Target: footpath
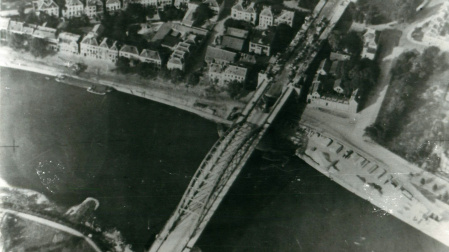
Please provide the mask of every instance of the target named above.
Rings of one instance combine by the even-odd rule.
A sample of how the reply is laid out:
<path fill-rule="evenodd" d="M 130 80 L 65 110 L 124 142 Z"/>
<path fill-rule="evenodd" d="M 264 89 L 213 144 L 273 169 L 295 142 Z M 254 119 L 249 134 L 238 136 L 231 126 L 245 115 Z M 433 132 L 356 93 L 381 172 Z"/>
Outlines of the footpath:
<path fill-rule="evenodd" d="M 0 67 L 3 67 L 38 73 L 54 77 L 62 75 L 69 79 L 73 79 L 84 83 L 76 86 L 83 87 L 94 85 L 102 85 L 110 87 L 118 91 L 147 99 L 190 112 L 211 121 L 222 124 L 231 125 L 233 121 L 226 119 L 233 110 L 243 108 L 245 104 L 228 98 L 218 97 L 209 97 L 205 95 L 197 88 L 190 88 L 183 84 L 173 84 L 157 78 L 149 79 L 144 79 L 134 75 L 126 75 L 114 73 L 110 71 L 112 65 L 100 61 L 92 62 L 81 61 L 77 56 L 69 57 L 61 55 L 50 56 L 42 59 L 34 57 L 28 53 L 22 53 L 14 51 L 10 48 L 4 46 L 0 46 Z M 73 74 L 65 65 L 70 59 L 76 62 L 82 62 L 88 66 L 85 72 L 77 75 Z M 85 63 L 95 64 L 93 66 Z"/>

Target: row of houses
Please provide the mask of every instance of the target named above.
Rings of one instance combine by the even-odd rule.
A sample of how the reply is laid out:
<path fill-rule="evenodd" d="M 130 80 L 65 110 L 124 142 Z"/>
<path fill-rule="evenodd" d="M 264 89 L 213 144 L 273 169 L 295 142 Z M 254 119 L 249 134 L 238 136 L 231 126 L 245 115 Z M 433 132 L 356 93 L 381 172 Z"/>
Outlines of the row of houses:
<path fill-rule="evenodd" d="M 246 21 L 255 25 L 258 21 L 258 29 L 266 29 L 271 26 L 276 26 L 283 23 L 293 27 L 294 16 L 295 14 L 293 11 L 283 10 L 279 13 L 274 13 L 271 6 L 264 6 L 259 15 L 254 6 L 254 2 L 250 3 L 248 6 L 244 7 L 242 0 L 239 0 L 237 4 L 232 7 L 231 12 L 231 18 L 238 20 Z"/>
<path fill-rule="evenodd" d="M 103 0 L 86 0 L 84 5 L 81 0 L 66 0 L 65 7 L 62 11 L 62 16 L 68 18 L 74 17 L 78 17 L 84 14 L 91 18 L 103 13 L 104 7 L 109 13 L 118 11 L 122 9 L 126 9 L 128 5 L 132 3 L 139 4 L 146 6 L 151 6 L 159 8 L 169 5 L 174 5 L 178 7 L 184 3 L 188 3 L 189 0 L 121 0 L 106 0 L 103 5 Z M 34 0 L 33 3 L 33 7 L 36 13 L 44 12 L 49 15 L 59 16 L 59 12 L 60 6 L 53 0 Z"/>
<path fill-rule="evenodd" d="M 245 44 L 249 36 L 249 32 L 246 30 L 228 27 L 224 35 L 221 39 L 220 46 L 214 47 L 209 45 L 206 52 L 205 60 L 209 67 L 208 74 L 209 80 L 219 86 L 226 86 L 227 83 L 234 81 L 240 82 L 242 83 L 246 81 L 247 73 L 248 72 L 247 68 L 237 65 L 237 64 L 240 57 L 240 62 L 246 61 L 248 63 L 256 63 L 248 59 L 250 55 L 243 53 L 244 44 Z"/>
<path fill-rule="evenodd" d="M 95 25 L 89 33 L 83 37 L 80 35 L 64 32 L 57 34 L 57 30 L 52 28 L 42 26 L 30 25 L 25 25 L 24 23 L 10 20 L 5 18 L 0 18 L 0 29 L 1 39 L 4 41 L 8 40 L 10 35 L 13 34 L 43 39 L 47 42 L 49 47 L 53 50 L 64 54 L 77 55 L 88 58 L 102 60 L 112 63 L 115 63 L 119 57 L 124 57 L 130 59 L 154 64 L 160 67 L 162 63 L 159 53 L 153 50 L 143 49 L 140 53 L 137 47 L 130 45 L 122 44 L 119 42 L 106 37 L 101 37 L 104 28 L 99 24 Z"/>

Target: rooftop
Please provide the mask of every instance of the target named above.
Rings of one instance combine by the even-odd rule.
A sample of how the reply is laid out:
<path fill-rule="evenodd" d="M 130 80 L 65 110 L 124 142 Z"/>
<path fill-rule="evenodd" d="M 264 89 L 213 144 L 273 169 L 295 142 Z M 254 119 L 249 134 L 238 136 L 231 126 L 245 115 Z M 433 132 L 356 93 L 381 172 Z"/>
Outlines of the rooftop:
<path fill-rule="evenodd" d="M 226 31 L 226 35 L 227 35 L 240 38 L 246 39 L 248 37 L 248 33 L 250 33 L 246 30 L 230 27 L 228 27 Z"/>
<path fill-rule="evenodd" d="M 242 51 L 244 44 L 244 40 L 242 39 L 229 36 L 225 36 L 227 35 L 223 36 L 222 45 L 222 46 L 226 48 L 235 50 L 240 52 L 241 51 Z"/>
<path fill-rule="evenodd" d="M 225 73 L 229 74 L 233 74 L 233 75 L 245 77 L 247 72 L 247 70 L 246 68 L 232 65 L 230 65 L 226 68 Z"/>
<path fill-rule="evenodd" d="M 275 35 L 275 33 L 273 29 L 270 29 L 262 31 L 260 30 L 255 30 L 252 35 L 251 39 L 250 39 L 252 43 L 255 43 L 269 46 L 273 42 Z"/>
<path fill-rule="evenodd" d="M 108 49 L 114 45 L 115 41 L 109 38 L 106 37 L 104 38 L 103 39 L 99 46 L 103 48 L 107 48 Z"/>
<path fill-rule="evenodd" d="M 66 6 L 74 6 L 83 5 L 81 1 L 79 0 L 66 0 L 65 3 Z"/>
<path fill-rule="evenodd" d="M 264 6 L 263 9 L 260 14 L 262 17 L 262 15 L 265 16 L 273 17 L 273 14 L 271 10 L 271 6 Z"/>
<path fill-rule="evenodd" d="M 121 52 L 131 53 L 132 54 L 139 55 L 139 53 L 137 47 L 130 45 L 123 45 L 123 46 L 120 51 Z"/>
<path fill-rule="evenodd" d="M 33 35 L 35 37 L 42 38 L 53 39 L 57 39 L 56 33 L 56 29 L 50 28 L 48 27 L 38 26 L 34 32 Z"/>
<path fill-rule="evenodd" d="M 4 18 L 0 17 L 0 30 L 7 30 L 9 26 L 10 19 L 8 18 Z"/>
<path fill-rule="evenodd" d="M 82 39 L 81 44 L 91 45 L 96 46 L 98 46 L 98 42 L 96 38 L 93 36 L 87 35 L 89 36 L 86 36 Z"/>
<path fill-rule="evenodd" d="M 160 57 L 158 52 L 153 50 L 145 49 L 141 52 L 140 56 L 146 58 L 148 58 L 156 60 L 160 60 Z"/>
<path fill-rule="evenodd" d="M 59 38 L 60 42 L 69 43 L 73 42 L 77 42 L 80 38 L 82 36 L 75 34 L 66 32 L 62 32 L 59 34 Z"/>
<path fill-rule="evenodd" d="M 208 46 L 205 58 L 206 61 L 212 61 L 215 59 L 222 60 L 220 61 L 234 62 L 237 54 L 233 52 L 218 48 L 210 46 Z"/>
<path fill-rule="evenodd" d="M 9 24 L 9 30 L 13 32 L 19 32 L 21 33 L 23 29 L 23 23 L 21 22 L 13 21 L 11 20 Z"/>

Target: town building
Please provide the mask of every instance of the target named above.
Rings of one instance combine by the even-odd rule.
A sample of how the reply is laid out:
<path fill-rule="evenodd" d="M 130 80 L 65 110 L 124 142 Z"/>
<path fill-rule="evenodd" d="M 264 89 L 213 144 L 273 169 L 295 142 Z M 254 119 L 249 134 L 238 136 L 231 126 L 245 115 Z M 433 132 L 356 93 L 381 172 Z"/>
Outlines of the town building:
<path fill-rule="evenodd" d="M 9 32 L 12 33 L 19 34 L 23 34 L 23 30 L 24 24 L 21 22 L 11 20 L 9 24 Z"/>
<path fill-rule="evenodd" d="M 161 67 L 161 59 L 159 53 L 156 51 L 147 49 L 143 49 L 140 55 L 140 57 L 142 62 L 144 62 L 154 64 L 158 66 L 159 67 Z"/>
<path fill-rule="evenodd" d="M 248 37 L 249 32 L 246 30 L 230 27 L 228 27 L 225 34 L 226 35 L 243 39 L 247 39 Z"/>
<path fill-rule="evenodd" d="M 254 52 L 255 54 L 271 56 L 271 47 L 274 40 L 275 34 L 276 33 L 272 30 L 267 30 L 265 31 L 255 30 L 250 39 L 249 48 L 249 52 Z"/>
<path fill-rule="evenodd" d="M 105 4 L 107 12 L 111 13 L 119 11 L 121 8 L 120 0 L 107 0 Z"/>
<path fill-rule="evenodd" d="M 78 55 L 79 53 L 79 44 L 81 36 L 79 35 L 66 32 L 61 32 L 58 37 L 59 45 L 59 52 L 69 54 L 74 54 Z"/>
<path fill-rule="evenodd" d="M 58 51 L 59 46 L 57 34 L 56 35 L 57 30 L 52 28 L 41 26 L 37 26 L 37 27 L 34 31 L 32 37 L 37 38 L 39 38 L 45 40 L 48 44 L 49 48 L 53 50 L 54 51 Z"/>
<path fill-rule="evenodd" d="M 208 64 L 215 63 L 224 65 L 225 64 L 235 63 L 237 57 L 237 53 L 226 50 L 220 48 L 209 46 L 208 47 L 206 53 L 205 60 Z"/>
<path fill-rule="evenodd" d="M 229 49 L 237 52 L 241 52 L 243 49 L 245 42 L 245 40 L 238 38 L 226 35 L 222 37 L 222 42 L 221 44 L 222 48 Z"/>
<path fill-rule="evenodd" d="M 140 55 L 138 50 L 136 46 L 128 45 L 123 45 L 120 50 L 119 53 L 119 57 L 123 57 L 127 58 L 131 60 L 140 60 Z"/>
<path fill-rule="evenodd" d="M 99 45 L 96 37 L 91 34 L 89 34 L 84 37 L 80 43 L 80 52 L 81 56 L 88 57 L 88 58 L 101 59 L 101 55 Z"/>
<path fill-rule="evenodd" d="M 130 3 L 135 3 L 140 4 L 144 6 L 146 6 L 163 7 L 167 5 L 171 5 L 173 4 L 173 0 L 135 0 Z"/>
<path fill-rule="evenodd" d="M 256 64 L 257 61 L 256 60 L 255 56 L 251 54 L 245 53 L 241 53 L 240 55 L 239 62 L 243 63 Z"/>
<path fill-rule="evenodd" d="M 0 41 L 7 41 L 8 39 L 8 32 L 10 20 L 9 18 L 4 18 L 0 17 Z"/>
<path fill-rule="evenodd" d="M 243 5 L 241 0 L 239 0 L 238 3 L 231 8 L 231 18 L 238 20 L 241 20 L 246 21 L 255 25 L 256 23 L 257 18 L 257 14 L 254 8 L 254 4 L 253 1 L 250 5 L 245 8 Z"/>
<path fill-rule="evenodd" d="M 62 15 L 66 18 L 78 17 L 82 15 L 83 13 L 84 7 L 81 1 L 79 0 L 66 0 L 66 2 L 65 7 L 67 8 L 62 10 Z"/>
<path fill-rule="evenodd" d="M 167 63 L 167 69 L 171 70 L 174 69 L 178 69 L 182 71 L 186 70 L 185 69 L 185 64 L 187 59 L 193 52 L 194 48 L 193 44 L 188 43 L 184 42 L 179 42 L 181 43 L 178 43 L 170 57 L 170 58 Z"/>
<path fill-rule="evenodd" d="M 272 12 L 271 6 L 264 6 L 259 16 L 259 22 L 258 27 L 261 29 L 265 29 L 271 26 L 277 26 L 283 23 L 288 25 L 293 28 L 294 13 L 293 11 L 283 10 L 278 14 L 276 15 Z"/>
<path fill-rule="evenodd" d="M 33 35 L 35 30 L 38 26 L 33 24 L 28 24 L 23 26 L 22 31 L 23 35 L 28 39 L 31 39 Z"/>
<path fill-rule="evenodd" d="M 103 12 L 103 4 L 101 0 L 86 0 L 86 5 L 84 11 L 86 15 L 90 18 L 92 18 Z"/>
<path fill-rule="evenodd" d="M 375 30 L 369 27 L 363 36 L 364 43 L 361 57 L 363 58 L 367 58 L 373 60 L 375 57 L 377 50 L 378 46 L 375 40 L 376 34 L 375 35 Z"/>
<path fill-rule="evenodd" d="M 119 49 L 117 43 L 117 41 L 105 37 L 100 44 L 99 47 L 100 58 L 103 60 L 108 61 L 112 63 L 114 63 L 117 61 L 119 53 Z"/>
<path fill-rule="evenodd" d="M 59 6 L 52 0 L 35 0 L 37 1 L 33 1 L 33 7 L 36 13 L 38 13 L 43 12 L 49 15 L 58 16 L 59 16 Z"/>
<path fill-rule="evenodd" d="M 277 26 L 281 24 L 286 24 L 291 27 L 293 27 L 293 24 L 295 12 L 293 11 L 286 10 L 282 10 L 280 14 L 274 17 L 274 25 Z"/>
<path fill-rule="evenodd" d="M 269 26 L 273 26 L 274 21 L 274 17 L 272 12 L 271 10 L 271 6 L 264 6 L 259 16 L 259 22 L 258 27 L 262 29 L 265 29 L 269 27 Z"/>
<path fill-rule="evenodd" d="M 167 69 L 171 70 L 176 69 L 183 71 L 185 70 L 185 66 L 186 52 L 177 50 L 172 53 L 167 63 Z"/>
<path fill-rule="evenodd" d="M 235 81 L 240 82 L 242 83 L 246 81 L 247 69 L 243 67 L 232 65 L 225 66 L 220 64 L 213 63 L 209 65 L 209 70 L 208 74 L 210 81 L 214 82 L 219 86 L 225 86 L 230 82 Z"/>
<path fill-rule="evenodd" d="M 311 88 L 307 97 L 307 102 L 316 106 L 324 108 L 352 113 L 356 113 L 358 105 L 358 89 L 354 90 L 347 90 L 350 88 L 345 86 L 341 74 L 341 69 L 345 61 L 351 59 L 348 55 L 337 53 L 331 53 L 330 57 L 322 60 L 312 82 Z"/>

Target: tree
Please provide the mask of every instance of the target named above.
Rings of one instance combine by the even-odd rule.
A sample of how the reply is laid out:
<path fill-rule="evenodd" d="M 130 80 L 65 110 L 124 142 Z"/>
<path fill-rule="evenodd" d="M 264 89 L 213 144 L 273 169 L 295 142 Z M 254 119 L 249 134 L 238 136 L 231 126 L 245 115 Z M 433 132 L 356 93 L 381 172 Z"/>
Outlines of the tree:
<path fill-rule="evenodd" d="M 237 81 L 232 81 L 228 83 L 228 87 L 227 91 L 231 98 L 235 99 L 236 98 L 243 92 L 244 88 L 242 83 Z"/>
<path fill-rule="evenodd" d="M 50 52 L 50 51 L 48 48 L 48 42 L 43 39 L 39 38 L 34 38 L 31 40 L 30 47 L 30 51 L 34 57 L 43 57 L 47 56 Z"/>
<path fill-rule="evenodd" d="M 44 12 L 40 12 L 39 17 L 39 19 L 41 24 L 46 23 L 46 26 L 49 27 L 53 28 L 57 28 L 57 25 L 58 27 L 60 21 L 58 17 L 52 15 L 48 15 L 48 14 Z"/>
<path fill-rule="evenodd" d="M 130 60 L 127 58 L 123 57 L 119 57 L 116 63 L 116 68 L 118 72 L 123 73 L 129 73 L 131 69 L 130 64 Z"/>
<path fill-rule="evenodd" d="M 138 69 L 136 70 L 139 75 L 143 77 L 156 77 L 157 73 L 157 72 L 155 69 L 155 65 L 150 63 L 144 62 L 137 64 L 136 68 Z"/>
<path fill-rule="evenodd" d="M 207 20 L 213 17 L 214 16 L 214 12 L 213 11 L 209 6 L 208 4 L 204 3 L 203 3 L 199 5 L 193 14 L 194 26 L 200 26 L 204 24 L 206 20 Z"/>
<path fill-rule="evenodd" d="M 26 14 L 25 13 L 25 7 L 26 9 L 25 3 L 24 1 L 20 1 L 20 3 L 18 7 L 18 11 L 17 9 L 18 12 L 20 21 L 25 21 Z"/>
<path fill-rule="evenodd" d="M 176 20 L 180 20 L 184 17 L 185 11 L 184 11 L 173 6 L 166 5 L 165 7 L 164 5 L 164 11 L 160 13 L 160 17 L 162 21 L 166 22 L 167 21 Z"/>
<path fill-rule="evenodd" d="M 173 83 L 178 83 L 182 81 L 184 77 L 184 72 L 179 69 L 174 69 L 170 71 L 170 78 Z"/>
<path fill-rule="evenodd" d="M 8 43 L 11 48 L 16 49 L 21 49 L 25 47 L 26 40 L 25 39 L 22 35 L 14 33 L 11 33 Z"/>
<path fill-rule="evenodd" d="M 192 73 L 194 74 L 190 74 L 188 78 L 188 84 L 193 86 L 198 84 L 200 80 L 200 74 L 198 73 Z"/>

